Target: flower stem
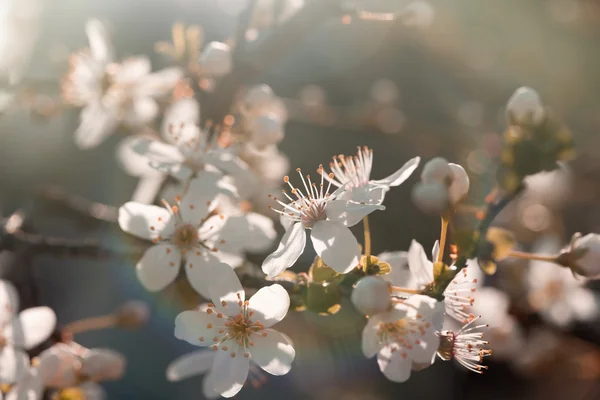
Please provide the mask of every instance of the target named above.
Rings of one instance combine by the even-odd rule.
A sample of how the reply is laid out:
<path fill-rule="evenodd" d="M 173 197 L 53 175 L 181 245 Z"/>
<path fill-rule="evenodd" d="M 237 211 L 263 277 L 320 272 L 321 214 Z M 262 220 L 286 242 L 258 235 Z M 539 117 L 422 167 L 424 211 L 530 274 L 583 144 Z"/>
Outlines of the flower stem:
<path fill-rule="evenodd" d="M 78 320 L 70 323 L 65 326 L 65 330 L 68 330 L 72 334 L 76 334 L 95 330 L 99 330 L 114 327 L 117 322 L 117 317 L 113 314 L 109 314 L 102 316 L 94 317 Z"/>
<path fill-rule="evenodd" d="M 411 294 L 421 294 L 422 292 L 421 290 L 405 288 L 396 286 L 390 286 L 391 291 L 394 292 L 401 292 Z"/>
<path fill-rule="evenodd" d="M 441 262 L 442 261 L 444 252 L 447 235 L 448 226 L 450 217 L 446 216 L 441 216 L 441 221 L 440 245 L 438 256 L 436 262 Z"/>
<path fill-rule="evenodd" d="M 365 247 L 364 249 L 366 258 L 370 257 L 371 253 L 371 241 L 370 228 L 369 223 L 368 216 L 363 217 L 364 237 L 364 242 Z"/>
<path fill-rule="evenodd" d="M 508 256 L 522 259 L 531 260 L 535 260 L 552 262 L 556 262 L 557 258 L 555 255 L 542 255 L 524 252 L 518 251 L 511 251 Z"/>

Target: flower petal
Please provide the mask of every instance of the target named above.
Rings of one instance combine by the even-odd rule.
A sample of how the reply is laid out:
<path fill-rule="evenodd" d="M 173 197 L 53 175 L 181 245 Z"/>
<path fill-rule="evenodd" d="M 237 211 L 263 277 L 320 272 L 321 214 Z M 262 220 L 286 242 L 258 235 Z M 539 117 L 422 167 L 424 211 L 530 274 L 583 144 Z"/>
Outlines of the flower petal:
<path fill-rule="evenodd" d="M 12 283 L 8 281 L 4 280 L 0 280 L 0 323 L 8 321 L 12 319 L 14 314 L 19 308 L 19 298 L 16 289 Z"/>
<path fill-rule="evenodd" d="M 295 351 L 291 340 L 285 335 L 273 329 L 268 329 L 263 332 L 267 335 L 257 334 L 252 336 L 254 346 L 250 350 L 252 360 L 264 370 L 270 374 L 278 376 L 287 374 L 290 371 L 292 363 L 295 357 Z"/>
<path fill-rule="evenodd" d="M 173 144 L 176 144 L 173 136 L 171 133 L 171 128 L 173 127 L 190 124 L 198 124 L 200 117 L 200 105 L 194 98 L 184 98 L 177 101 L 168 106 L 164 113 L 161 129 L 162 136 L 168 141 Z"/>
<path fill-rule="evenodd" d="M 246 250 L 256 252 L 261 252 L 266 250 L 271 246 L 277 235 L 272 219 L 258 213 L 250 212 L 243 215 L 232 216 L 227 219 L 223 227 L 219 233 L 218 238 L 225 240 L 225 244 L 219 245 L 219 250 L 232 251 Z"/>
<path fill-rule="evenodd" d="M 56 388 L 66 387 L 76 385 L 78 378 L 78 374 L 81 367 L 81 362 L 78 356 L 65 344 L 57 344 L 42 352 L 39 357 L 40 362 L 37 368 L 45 386 Z"/>
<path fill-rule="evenodd" d="M 265 259 L 262 265 L 262 271 L 270 277 L 275 277 L 294 264 L 302 253 L 306 244 L 306 236 L 305 229 L 302 223 L 298 222 L 285 232 L 277 249 Z"/>
<path fill-rule="evenodd" d="M 141 96 L 159 97 L 166 95 L 169 91 L 173 89 L 182 76 L 182 72 L 180 68 L 172 67 L 170 68 L 166 68 L 148 75 L 142 80 L 136 89 L 137 94 Z"/>
<path fill-rule="evenodd" d="M 380 322 L 380 318 L 376 315 L 368 319 L 367 323 L 363 329 L 362 334 L 362 347 L 363 355 L 368 358 L 374 357 L 379 351 L 381 347 L 380 342 L 378 335 L 378 326 Z"/>
<path fill-rule="evenodd" d="M 207 299 L 211 299 L 211 293 L 209 289 L 213 282 L 221 279 L 221 275 L 228 273 L 222 270 L 232 270 L 231 266 L 222 262 L 216 257 L 205 250 L 201 251 L 195 251 L 193 250 L 186 255 L 185 271 L 190 285 L 202 296 Z"/>
<path fill-rule="evenodd" d="M 26 373 L 30 364 L 27 354 L 10 346 L 6 346 L 0 350 L 0 383 L 5 384 L 12 384 L 18 382 Z"/>
<path fill-rule="evenodd" d="M 118 380 L 124 375 L 126 360 L 122 354 L 109 349 L 91 349 L 83 355 L 81 373 L 89 379 L 95 381 L 99 381 Z"/>
<path fill-rule="evenodd" d="M 339 200 L 333 200 L 328 203 L 326 207 L 326 213 L 329 220 L 332 221 L 338 222 L 348 227 L 353 226 L 360 222 L 365 216 L 376 210 L 385 210 L 385 206 L 374 204 L 362 204 L 351 201 L 337 199 Z"/>
<path fill-rule="evenodd" d="M 209 288 L 210 297 L 216 307 L 224 314 L 230 316 L 237 315 L 240 311 L 239 302 L 245 300 L 245 292 L 237 276 L 232 268 L 225 264 L 218 267 L 218 274 L 211 276 L 211 284 Z"/>
<path fill-rule="evenodd" d="M 75 133 L 75 144 L 81 149 L 90 149 L 97 146 L 101 143 L 116 130 L 118 124 L 117 119 L 117 115 L 115 111 L 104 106 L 98 102 L 92 102 L 82 109 L 80 116 L 80 123 Z"/>
<path fill-rule="evenodd" d="M 433 281 L 433 266 L 432 262 L 428 260 L 423 248 L 416 240 L 413 240 L 409 249 L 408 254 L 409 267 L 414 276 L 416 277 L 420 285 L 427 285 Z"/>
<path fill-rule="evenodd" d="M 165 208 L 152 205 L 143 204 L 135 202 L 128 202 L 119 208 L 118 222 L 122 230 L 140 238 L 150 240 L 156 239 L 160 236 L 163 238 L 170 238 L 174 230 L 174 222 L 171 214 Z"/>
<path fill-rule="evenodd" d="M 239 392 L 243 386 L 247 378 L 249 369 L 249 359 L 240 354 L 235 357 L 231 357 L 230 353 L 226 351 L 217 351 L 217 353 L 211 374 L 211 378 L 214 390 L 223 396 L 228 398 L 233 396 Z"/>
<path fill-rule="evenodd" d="M 144 287 L 150 291 L 160 291 L 174 281 L 178 274 L 181 260 L 181 254 L 178 248 L 169 244 L 159 244 L 148 248 L 136 266 L 136 270 L 138 278 Z"/>
<path fill-rule="evenodd" d="M 395 252 L 388 252 L 377 255 L 377 258 L 381 261 L 387 262 L 390 266 L 390 273 L 380 276 L 385 280 L 389 282 L 393 285 L 405 288 L 416 289 L 419 287 L 417 280 L 409 269 L 408 256 L 408 252 L 402 251 Z"/>
<path fill-rule="evenodd" d="M 11 340 L 14 345 L 28 350 L 40 344 L 50 337 L 56 326 L 56 316 L 54 312 L 51 308 L 43 306 L 26 309 L 20 313 L 18 319 L 15 319 L 12 327 Z"/>
<path fill-rule="evenodd" d="M 341 273 L 346 273 L 352 270 L 358 265 L 360 256 L 360 249 L 357 240 L 349 229 L 345 226 L 341 224 L 329 221 L 319 221 L 313 225 L 311 232 L 311 239 L 316 252 L 328 266 Z"/>
<path fill-rule="evenodd" d="M 437 260 L 439 255 L 440 249 L 439 242 L 437 239 L 432 249 L 432 262 L 438 261 Z"/>
<path fill-rule="evenodd" d="M 211 370 L 204 378 L 203 381 L 202 393 L 206 399 L 216 399 L 222 396 L 214 390 L 214 377 Z M 213 353 L 215 357 L 216 357 L 216 353 Z"/>
<path fill-rule="evenodd" d="M 396 351 L 392 352 L 390 347 L 384 347 L 379 353 L 377 359 L 381 372 L 391 381 L 400 383 L 410 379 L 412 360 L 408 357 L 403 356 L 402 354 L 407 354 L 400 351 Z"/>
<path fill-rule="evenodd" d="M 174 334 L 176 338 L 187 341 L 189 343 L 198 346 L 205 347 L 213 344 L 212 339 L 215 333 L 212 328 L 208 328 L 209 324 L 215 324 L 219 322 L 219 320 L 214 313 L 209 314 L 206 311 L 192 310 L 180 313 L 175 320 L 175 329 Z"/>
<path fill-rule="evenodd" d="M 400 169 L 391 175 L 381 180 L 372 181 L 372 183 L 384 186 L 391 187 L 398 186 L 408 179 L 414 171 L 418 166 L 420 161 L 420 157 L 414 157 L 403 165 Z"/>
<path fill-rule="evenodd" d="M 249 304 L 248 308 L 256 313 L 255 319 L 263 323 L 264 327 L 269 327 L 282 320 L 288 312 L 290 301 L 289 295 L 285 289 L 279 284 L 274 284 L 267 287 L 264 287 L 257 291 L 249 300 Z"/>
<path fill-rule="evenodd" d="M 368 182 L 367 184 L 358 187 L 354 187 L 347 190 L 339 196 L 340 199 L 349 200 L 357 203 L 361 203 L 373 205 L 378 205 L 382 203 L 384 199 L 387 188 L 383 186 L 377 186 Z"/>
<path fill-rule="evenodd" d="M 91 53 L 94 59 L 104 64 L 110 63 L 114 58 L 114 50 L 106 27 L 97 19 L 91 19 L 86 22 L 85 27 Z"/>
<path fill-rule="evenodd" d="M 181 200 L 180 205 L 180 212 L 184 221 L 198 227 L 202 220 L 215 208 L 217 204 L 215 200 L 217 196 L 221 191 L 220 184 L 222 180 L 222 174 L 204 171 L 199 174 L 197 178 L 191 180 L 187 191 Z"/>
<path fill-rule="evenodd" d="M 214 362 L 216 356 L 216 352 L 212 350 L 200 350 L 194 352 L 182 355 L 169 364 L 167 368 L 166 375 L 168 380 L 174 382 L 183 380 L 193 376 L 203 374 L 210 370 Z"/>
<path fill-rule="evenodd" d="M 120 64 L 117 72 L 113 78 L 113 82 L 119 84 L 127 84 L 138 83 L 136 82 L 151 72 L 151 64 L 149 59 L 144 56 L 139 56 L 137 57 L 132 57 L 125 60 Z"/>
<path fill-rule="evenodd" d="M 5 395 L 4 400 L 37 400 L 43 398 L 44 383 L 37 368 L 29 368 L 29 369 L 25 376 Z"/>

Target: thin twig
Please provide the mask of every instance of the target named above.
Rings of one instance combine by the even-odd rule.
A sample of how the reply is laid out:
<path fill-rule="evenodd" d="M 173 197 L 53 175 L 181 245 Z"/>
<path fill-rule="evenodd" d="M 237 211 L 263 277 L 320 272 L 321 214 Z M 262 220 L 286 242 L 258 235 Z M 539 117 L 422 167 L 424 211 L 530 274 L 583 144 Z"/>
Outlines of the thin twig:
<path fill-rule="evenodd" d="M 113 206 L 93 201 L 77 195 L 72 194 L 57 186 L 47 186 L 40 189 L 36 193 L 41 199 L 55 203 L 81 215 L 105 222 L 113 223 L 117 221 L 118 213 L 118 208 Z"/>

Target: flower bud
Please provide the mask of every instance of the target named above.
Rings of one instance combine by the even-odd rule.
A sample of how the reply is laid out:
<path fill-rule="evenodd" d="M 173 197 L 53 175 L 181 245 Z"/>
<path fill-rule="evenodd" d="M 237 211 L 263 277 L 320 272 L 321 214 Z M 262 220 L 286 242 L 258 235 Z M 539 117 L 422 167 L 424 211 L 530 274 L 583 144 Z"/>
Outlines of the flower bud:
<path fill-rule="evenodd" d="M 414 186 L 412 192 L 412 199 L 416 206 L 424 212 L 429 213 L 443 213 L 449 208 L 449 191 L 445 184 L 434 182 L 432 183 L 419 183 Z"/>
<path fill-rule="evenodd" d="M 250 110 L 254 110 L 263 108 L 268 107 L 273 100 L 275 96 L 270 86 L 264 84 L 254 86 L 248 90 L 244 97 L 244 102 Z"/>
<path fill-rule="evenodd" d="M 534 89 L 527 87 L 519 87 L 514 93 L 507 102 L 507 111 L 508 117 L 518 124 L 525 124 L 530 123 L 537 124 L 541 123 L 544 117 L 544 109 L 538 93 Z"/>
<path fill-rule="evenodd" d="M 279 143 L 284 138 L 283 124 L 279 116 L 273 113 L 267 113 L 254 118 L 250 126 L 251 136 L 251 140 L 256 147 L 261 148 L 273 144 Z"/>
<path fill-rule="evenodd" d="M 448 192 L 450 203 L 454 205 L 461 201 L 467 196 L 470 184 L 469 178 L 466 172 L 463 167 L 457 164 L 450 163 L 448 164 L 452 172 L 451 184 L 448 189 Z"/>
<path fill-rule="evenodd" d="M 134 329 L 138 328 L 146 323 L 149 317 L 150 312 L 148 306 L 144 303 L 140 301 L 131 301 L 122 305 L 117 311 L 117 326 L 128 329 Z"/>
<path fill-rule="evenodd" d="M 367 276 L 358 281 L 351 294 L 351 299 L 357 310 L 366 315 L 374 315 L 382 312 L 388 309 L 391 304 L 390 289 L 390 284 L 379 277 L 371 276 Z"/>
<path fill-rule="evenodd" d="M 201 55 L 199 61 L 203 72 L 210 75 L 221 76 L 229 73 L 232 68 L 231 47 L 225 43 L 213 41 L 206 46 Z"/>
<path fill-rule="evenodd" d="M 600 278 L 600 234 L 591 233 L 579 239 L 575 243 L 574 250 L 577 251 L 581 249 L 583 253 L 581 257 L 575 260 L 575 264 L 577 268 L 576 272 L 584 276 L 592 278 Z"/>
<path fill-rule="evenodd" d="M 447 160 L 441 157 L 437 157 L 432 159 L 426 163 L 421 174 L 421 180 L 425 183 L 444 183 L 452 177 L 452 170 L 449 165 Z"/>

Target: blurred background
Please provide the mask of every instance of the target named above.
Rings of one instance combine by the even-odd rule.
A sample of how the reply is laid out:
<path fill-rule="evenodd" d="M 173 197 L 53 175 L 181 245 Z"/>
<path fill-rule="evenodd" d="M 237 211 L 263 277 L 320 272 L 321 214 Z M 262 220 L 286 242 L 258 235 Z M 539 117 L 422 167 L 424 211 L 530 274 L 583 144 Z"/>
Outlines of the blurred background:
<path fill-rule="evenodd" d="M 480 205 L 493 186 L 505 127 L 505 103 L 517 86 L 536 87 L 548 107 L 573 130 L 578 156 L 570 165 L 569 190 L 552 180 L 542 180 L 501 214 L 500 222 L 514 230 L 520 243 L 527 248 L 543 235 L 556 235 L 566 244 L 573 232 L 600 232 L 600 148 L 597 133 L 600 126 L 600 3 L 595 0 L 564 0 L 442 1 L 370 1 L 357 2 L 364 10 L 393 11 L 412 2 L 418 11 L 412 19 L 383 22 L 334 15 L 288 47 L 283 58 L 250 83 L 268 83 L 287 105 L 290 116 L 280 150 L 289 157 L 291 167 L 311 171 L 337 154 L 353 154 L 358 146 L 371 146 L 375 157 L 372 178 L 387 177 L 410 158 L 441 156 L 464 165 L 472 180 L 469 202 Z M 115 1 L 23 0 L 23 16 L 22 48 L 32 45 L 30 54 L 22 55 L 21 76 L 2 77 L 7 90 L 0 94 L 0 104 L 16 92 L 9 82 L 18 81 L 18 103 L 29 105 L 0 114 L 0 206 L 5 217 L 17 209 L 27 210 L 28 229 L 44 234 L 74 238 L 97 238 L 108 246 L 128 246 L 128 239 L 115 226 L 87 219 L 49 204 L 33 195 L 41 186 L 52 185 L 91 200 L 117 206 L 129 200 L 137 181 L 121 171 L 114 150 L 121 138 L 115 135 L 94 150 L 78 150 L 72 141 L 79 115 L 75 109 L 41 116 L 39 110 L 52 110 L 60 95 L 60 80 L 67 70 L 69 53 L 86 46 L 85 20 L 97 17 L 110 27 L 118 56 L 145 54 L 152 58 L 154 70 L 167 65 L 167 61 L 153 51 L 155 42 L 169 40 L 174 22 L 201 25 L 208 40 L 225 41 L 233 35 L 245 0 L 139 0 Z M 569 336 L 541 349 L 543 363 L 514 363 L 489 357 L 490 368 L 482 377 L 440 360 L 402 385 L 390 383 L 380 373 L 374 360 L 365 360 L 360 351 L 360 334 L 364 321 L 348 306 L 332 317 L 303 313 L 292 314 L 279 326 L 296 344 L 297 357 L 290 375 L 270 379 L 258 389 L 246 388 L 236 398 L 373 400 L 393 398 L 438 399 L 600 399 L 600 325 L 597 320 L 568 328 Z M 0 257 L 3 277 L 14 280 L 27 299 L 53 307 L 61 324 L 88 316 L 110 312 L 125 300 L 140 299 L 150 302 L 153 316 L 149 324 L 139 332 L 105 331 L 81 335 L 77 340 L 86 347 L 111 347 L 126 354 L 129 363 L 123 380 L 105 384 L 109 399 L 201 399 L 201 377 L 174 384 L 166 381 L 164 370 L 170 361 L 193 348 L 173 337 L 174 317 L 182 310 L 193 306 L 175 290 L 149 295 L 135 277 L 135 259 L 79 259 L 3 251 Z M 407 250 L 413 238 L 429 248 L 439 233 L 439 219 L 423 214 L 411 203 L 410 192 L 420 170 L 407 182 L 386 197 L 387 211 L 372 214 L 373 252 Z M 255 17 L 258 38 L 271 32 L 273 0 Z M 298 264 L 308 266 L 315 255 L 307 251 Z M 7 8 L 11 0 L 0 0 L 0 24 Z"/>

